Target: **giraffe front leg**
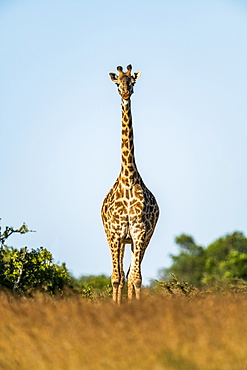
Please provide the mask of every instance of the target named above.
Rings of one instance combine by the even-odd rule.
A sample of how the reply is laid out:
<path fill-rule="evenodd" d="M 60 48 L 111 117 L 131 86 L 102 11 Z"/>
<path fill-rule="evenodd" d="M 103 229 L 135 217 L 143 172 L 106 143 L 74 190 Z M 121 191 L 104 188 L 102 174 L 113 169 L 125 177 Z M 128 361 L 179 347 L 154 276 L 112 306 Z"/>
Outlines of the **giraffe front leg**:
<path fill-rule="evenodd" d="M 121 304 L 122 300 L 122 292 L 125 282 L 125 277 L 123 267 L 123 261 L 125 248 L 125 244 L 124 243 L 120 243 L 119 258 L 119 266 L 120 280 L 118 288 L 117 304 Z"/>
<path fill-rule="evenodd" d="M 113 292 L 113 301 L 117 303 L 119 299 L 119 293 L 120 277 L 118 267 L 118 257 L 115 255 L 118 253 L 112 253 L 112 261 L 113 267 L 112 272 L 111 281 Z"/>
<path fill-rule="evenodd" d="M 134 293 L 137 300 L 139 300 L 141 295 L 142 277 L 140 269 L 139 268 L 139 272 L 135 271 L 128 281 L 128 299 L 130 302 L 133 298 Z"/>
<path fill-rule="evenodd" d="M 128 301 L 132 301 L 134 293 L 134 271 L 135 259 L 134 246 L 132 242 L 131 247 L 131 261 L 129 269 L 127 276 L 128 294 Z"/>
<path fill-rule="evenodd" d="M 113 293 L 113 301 L 120 305 L 122 302 L 122 292 L 124 285 L 125 281 L 124 280 L 124 273 L 123 275 L 121 274 L 119 279 L 114 276 L 112 276 L 111 283 L 112 281 Z"/>
<path fill-rule="evenodd" d="M 122 296 L 122 291 L 124 284 L 124 277 L 123 264 L 124 246 L 118 241 L 112 244 L 111 244 L 112 266 L 112 273 L 111 280 L 113 291 L 113 301 L 119 304 L 121 304 Z"/>
<path fill-rule="evenodd" d="M 135 271 L 131 271 L 128 277 L 128 299 L 130 302 L 133 298 L 134 293 L 137 300 L 141 299 L 140 298 L 141 288 L 142 282 L 142 278 L 140 269 L 137 269 L 140 271 L 136 271 L 136 268 Z"/>
<path fill-rule="evenodd" d="M 119 286 L 118 284 L 117 298 L 117 302 L 116 300 L 117 304 L 119 304 L 119 306 L 122 302 L 122 292 L 124 285 L 124 277 L 123 275 L 123 279 L 121 275 Z"/>
<path fill-rule="evenodd" d="M 131 264 L 128 277 L 128 299 L 130 302 L 133 298 L 133 294 L 135 293 L 135 296 L 137 300 L 139 300 L 141 295 L 142 276 L 141 273 L 141 264 L 145 251 L 146 248 L 145 243 L 141 242 L 135 242 L 131 250 Z"/>

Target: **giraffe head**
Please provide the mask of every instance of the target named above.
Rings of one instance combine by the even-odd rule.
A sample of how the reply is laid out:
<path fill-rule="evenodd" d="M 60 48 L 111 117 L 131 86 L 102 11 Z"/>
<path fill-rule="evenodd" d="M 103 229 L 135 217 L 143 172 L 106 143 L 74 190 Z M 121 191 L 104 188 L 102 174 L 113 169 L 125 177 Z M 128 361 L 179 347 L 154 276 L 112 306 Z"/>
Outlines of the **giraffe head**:
<path fill-rule="evenodd" d="M 128 64 L 127 68 L 127 72 L 125 73 L 123 72 L 123 68 L 120 66 L 116 67 L 119 73 L 119 75 L 118 75 L 114 73 L 109 73 L 109 75 L 112 81 L 116 83 L 118 87 L 118 91 L 122 99 L 126 100 L 130 99 L 131 95 L 135 92 L 134 91 L 133 87 L 137 80 L 140 78 L 141 72 L 136 72 L 135 71 L 133 75 L 131 75 L 132 66 Z"/>

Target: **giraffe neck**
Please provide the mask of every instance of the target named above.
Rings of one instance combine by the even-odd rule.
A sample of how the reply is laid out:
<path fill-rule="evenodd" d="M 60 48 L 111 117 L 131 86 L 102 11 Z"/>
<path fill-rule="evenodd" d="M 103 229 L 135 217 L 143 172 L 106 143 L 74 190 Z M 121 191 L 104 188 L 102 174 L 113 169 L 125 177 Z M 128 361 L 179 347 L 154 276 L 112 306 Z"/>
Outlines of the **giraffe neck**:
<path fill-rule="evenodd" d="M 131 103 L 130 99 L 126 100 L 122 99 L 122 149 L 121 147 L 122 152 L 122 156 L 121 175 L 122 178 L 126 184 L 131 183 L 135 177 L 136 174 L 138 173 L 137 168 L 135 161 L 134 150 L 134 139 L 132 123 L 131 107 Z"/>

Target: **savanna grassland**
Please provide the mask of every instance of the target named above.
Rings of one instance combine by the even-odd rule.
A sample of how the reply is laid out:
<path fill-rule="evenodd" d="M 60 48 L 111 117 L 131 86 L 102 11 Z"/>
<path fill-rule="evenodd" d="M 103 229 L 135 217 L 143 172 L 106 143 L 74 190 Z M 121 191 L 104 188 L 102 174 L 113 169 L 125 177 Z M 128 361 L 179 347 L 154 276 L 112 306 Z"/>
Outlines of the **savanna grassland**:
<path fill-rule="evenodd" d="M 40 294 L 33 298 L 15 297 L 10 294 L 0 293 L 0 368 L 9 370 L 16 369 L 59 370 L 96 369 L 115 369 L 124 370 L 128 369 L 155 370 L 165 369 L 198 370 L 208 369 L 213 370 L 243 370 L 247 368 L 247 296 L 240 294 L 211 294 L 190 298 L 183 296 L 163 296 L 159 294 L 147 294 L 143 293 L 141 302 L 126 303 L 118 307 L 109 300 L 100 300 L 90 301 L 77 295 L 65 298 L 51 297 Z"/>

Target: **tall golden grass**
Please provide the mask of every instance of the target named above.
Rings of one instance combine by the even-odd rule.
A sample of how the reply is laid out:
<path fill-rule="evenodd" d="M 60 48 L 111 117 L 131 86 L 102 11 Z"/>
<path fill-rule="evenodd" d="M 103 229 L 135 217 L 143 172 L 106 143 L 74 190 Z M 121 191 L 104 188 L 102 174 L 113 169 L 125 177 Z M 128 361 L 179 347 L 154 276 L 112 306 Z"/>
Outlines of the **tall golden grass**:
<path fill-rule="evenodd" d="M 182 296 L 164 297 L 158 294 L 144 296 L 140 302 L 126 303 L 116 307 L 110 300 L 93 302 L 88 301 L 78 296 L 72 296 L 68 298 L 50 298 L 40 294 L 33 298 L 15 298 L 14 296 L 0 293 L 0 368 L 10 370 L 18 369 L 53 370 L 102 369 L 125 370 L 129 369 L 154 370 L 166 369 L 197 370 L 209 369 L 214 370 L 247 370 L 247 297 L 239 294 L 222 296 L 214 294 L 201 298 L 188 299 Z"/>

